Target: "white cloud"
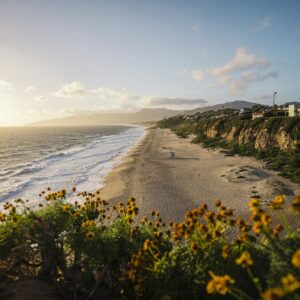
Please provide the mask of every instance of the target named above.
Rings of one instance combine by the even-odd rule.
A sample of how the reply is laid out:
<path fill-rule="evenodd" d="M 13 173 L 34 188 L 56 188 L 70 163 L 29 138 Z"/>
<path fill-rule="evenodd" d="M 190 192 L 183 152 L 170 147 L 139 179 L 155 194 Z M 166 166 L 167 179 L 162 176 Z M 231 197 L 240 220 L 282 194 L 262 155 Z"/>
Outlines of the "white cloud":
<path fill-rule="evenodd" d="M 200 69 L 195 69 L 191 71 L 191 75 L 194 80 L 197 81 L 198 81 L 198 82 L 203 80 L 205 71 L 204 71 Z"/>
<path fill-rule="evenodd" d="M 192 29 L 192 31 L 197 32 L 201 31 L 200 30 L 200 25 L 198 23 L 194 23 L 196 24 L 193 24 Z"/>
<path fill-rule="evenodd" d="M 74 82 L 67 84 L 63 85 L 59 90 L 54 93 L 54 96 L 61 98 L 68 98 L 81 97 L 86 96 L 87 92 L 84 86 L 81 82 L 78 81 L 74 81 Z"/>
<path fill-rule="evenodd" d="M 273 71 L 265 73 L 264 72 L 271 64 L 267 59 L 263 57 L 259 57 L 253 53 L 249 53 L 245 48 L 238 48 L 235 54 L 232 59 L 223 65 L 217 67 L 206 69 L 196 69 L 191 71 L 192 78 L 196 81 L 201 81 L 207 75 L 212 77 L 216 82 L 210 86 L 214 87 L 227 85 L 230 92 L 234 93 L 242 91 L 249 87 L 251 83 L 263 81 L 269 78 L 274 78 L 278 76 L 277 72 Z"/>
<path fill-rule="evenodd" d="M 67 98 L 69 99 L 74 98 L 96 98 L 102 100 L 107 100 L 126 101 L 134 99 L 135 97 L 137 97 L 125 90 L 120 89 L 120 90 L 108 88 L 109 87 L 101 87 L 90 89 L 86 88 L 84 84 L 78 81 L 75 81 L 64 85 L 57 91 L 51 94 L 55 97 L 60 98 Z"/>
<path fill-rule="evenodd" d="M 101 87 L 99 88 L 93 89 L 89 91 L 89 94 L 97 97 L 103 99 L 109 99 L 113 100 L 113 99 L 121 101 L 127 101 L 131 100 L 136 99 L 136 96 L 132 94 L 125 90 L 117 90 L 105 87 Z"/>
<path fill-rule="evenodd" d="M 278 75 L 278 73 L 274 71 L 263 74 L 258 73 L 260 72 L 246 72 L 242 73 L 240 77 L 234 80 L 233 79 L 230 85 L 229 84 L 229 89 L 231 93 L 236 93 L 244 90 L 248 87 L 250 83 L 263 81 L 269 78 L 276 78 Z"/>
<path fill-rule="evenodd" d="M 41 95 L 34 98 L 35 102 L 43 102 L 48 101 L 51 99 L 66 99 L 67 103 L 72 99 L 76 99 L 84 102 L 88 101 L 89 109 L 95 108 L 95 110 L 112 110 L 133 111 L 143 107 L 178 107 L 186 106 L 187 107 L 199 105 L 207 103 L 207 101 L 203 99 L 170 98 L 166 97 L 155 97 L 150 95 L 144 96 L 134 94 L 124 89 L 114 89 L 106 87 L 88 88 L 82 83 L 78 81 L 75 81 L 64 85 L 56 91 L 45 95 Z"/>
<path fill-rule="evenodd" d="M 27 86 L 24 91 L 26 92 L 24 93 L 30 93 L 36 90 L 36 87 L 32 86 Z"/>
<path fill-rule="evenodd" d="M 14 91 L 13 84 L 11 82 L 3 80 L 0 80 L 0 91 L 6 92 L 10 92 Z"/>
<path fill-rule="evenodd" d="M 265 17 L 256 24 L 252 29 L 253 33 L 254 32 L 266 29 L 270 27 L 271 27 L 272 23 L 272 18 L 271 16 L 267 16 Z"/>
<path fill-rule="evenodd" d="M 34 99 L 36 102 L 40 102 L 41 103 L 45 102 L 49 100 L 48 96 L 44 95 L 42 95 L 34 97 Z"/>
<path fill-rule="evenodd" d="M 264 58 L 260 58 L 258 57 L 254 54 L 249 53 L 245 48 L 238 48 L 232 60 L 220 67 L 214 68 L 211 72 L 212 76 L 217 77 L 222 77 L 233 73 L 239 71 L 248 69 L 253 67 L 256 66 L 266 68 L 269 64 L 269 62 Z"/>

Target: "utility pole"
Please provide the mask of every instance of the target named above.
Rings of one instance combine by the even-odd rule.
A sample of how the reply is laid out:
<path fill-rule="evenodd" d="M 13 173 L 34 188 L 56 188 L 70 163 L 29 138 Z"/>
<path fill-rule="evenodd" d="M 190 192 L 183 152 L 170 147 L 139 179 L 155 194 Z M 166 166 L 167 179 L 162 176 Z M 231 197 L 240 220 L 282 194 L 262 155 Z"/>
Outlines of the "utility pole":
<path fill-rule="evenodd" d="M 275 98 L 277 94 L 277 92 L 274 92 L 273 97 L 273 108 L 275 105 Z"/>

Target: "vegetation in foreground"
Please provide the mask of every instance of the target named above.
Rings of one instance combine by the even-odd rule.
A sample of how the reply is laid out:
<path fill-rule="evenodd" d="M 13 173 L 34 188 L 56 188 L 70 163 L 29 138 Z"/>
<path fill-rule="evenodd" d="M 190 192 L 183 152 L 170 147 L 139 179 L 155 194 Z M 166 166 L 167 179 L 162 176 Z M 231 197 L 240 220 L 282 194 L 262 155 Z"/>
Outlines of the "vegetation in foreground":
<path fill-rule="evenodd" d="M 153 212 L 147 217 L 139 217 L 136 201 L 133 197 L 125 204 L 121 203 L 112 208 L 96 194 L 81 193 L 78 197 L 81 202 L 67 203 L 66 190 L 56 192 L 47 191 L 41 194 L 47 201 L 41 200 L 40 209 L 31 209 L 19 198 L 15 204 L 6 203 L 0 217 L 0 274 L 2 288 L 29 278 L 37 278 L 52 283 L 60 293 L 62 299 L 243 299 L 299 299 L 300 291 L 300 229 L 292 229 L 284 218 L 282 224 L 274 224 L 270 212 L 280 218 L 283 213 L 282 209 L 291 210 L 298 216 L 300 215 L 300 197 L 295 197 L 289 205 L 285 205 L 285 196 L 277 196 L 271 204 L 264 208 L 259 200 L 253 198 L 249 203 L 251 217 L 249 221 L 235 218 L 232 210 L 223 206 L 221 201 L 217 201 L 213 210 L 209 210 L 206 204 L 186 213 L 183 222 L 164 224 L 159 212 Z M 229 230 L 236 233 L 235 237 L 227 238 Z"/>
<path fill-rule="evenodd" d="M 178 136 L 184 138 L 192 134 L 196 135 L 192 143 L 200 143 L 207 148 L 223 148 L 230 155 L 237 154 L 239 155 L 252 156 L 265 161 L 268 168 L 278 171 L 281 175 L 286 177 L 299 184 L 300 184 L 300 118 L 279 117 L 261 118 L 253 120 L 246 118 L 240 117 L 237 111 L 231 109 L 227 109 L 216 112 L 212 111 L 190 116 L 179 115 L 159 121 L 156 125 L 162 128 L 169 128 L 175 132 Z M 280 142 L 282 148 L 285 143 L 286 149 L 280 148 Z"/>

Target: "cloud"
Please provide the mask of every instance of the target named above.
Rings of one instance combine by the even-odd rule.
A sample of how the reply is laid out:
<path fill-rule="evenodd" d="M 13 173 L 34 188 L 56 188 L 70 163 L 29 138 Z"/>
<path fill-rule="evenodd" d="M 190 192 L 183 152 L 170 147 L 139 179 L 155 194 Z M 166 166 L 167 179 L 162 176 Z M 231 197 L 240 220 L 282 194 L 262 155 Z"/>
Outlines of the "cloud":
<path fill-rule="evenodd" d="M 24 93 L 30 93 L 36 90 L 36 87 L 32 86 L 27 86 L 24 91 L 26 92 Z"/>
<path fill-rule="evenodd" d="M 46 95 L 42 95 L 34 97 L 34 100 L 37 102 L 41 103 L 45 102 L 49 100 L 49 97 Z"/>
<path fill-rule="evenodd" d="M 268 66 L 269 66 L 269 62 L 264 58 L 260 58 L 258 57 L 254 54 L 249 53 L 245 48 L 238 48 L 232 60 L 226 63 L 225 65 L 212 69 L 211 74 L 215 77 L 221 77 L 229 75 L 235 72 L 248 69 L 253 67 L 256 66 L 264 68 Z"/>
<path fill-rule="evenodd" d="M 93 89 L 89 91 L 89 93 L 91 96 L 95 96 L 102 99 L 116 99 L 120 101 L 124 101 L 135 100 L 139 99 L 139 97 L 128 92 L 129 91 L 123 90 L 118 90 L 105 87 L 101 87 L 99 88 Z"/>
<path fill-rule="evenodd" d="M 10 92 L 14 91 L 13 84 L 11 82 L 3 80 L 0 80 L 0 91 L 6 92 Z"/>
<path fill-rule="evenodd" d="M 174 106 L 193 105 L 200 105 L 205 104 L 208 102 L 204 99 L 195 99 L 177 98 L 157 97 L 151 97 L 147 99 L 145 100 L 147 101 L 143 102 L 149 106 Z"/>
<path fill-rule="evenodd" d="M 64 85 L 58 90 L 52 94 L 54 97 L 61 98 L 73 99 L 78 98 L 95 98 L 105 100 L 128 101 L 136 98 L 136 96 L 132 94 L 125 90 L 120 89 L 120 90 L 108 88 L 109 87 L 100 87 L 92 89 L 86 88 L 84 84 L 78 81 L 75 81 Z"/>
<path fill-rule="evenodd" d="M 252 28 L 252 32 L 254 32 L 266 29 L 270 27 L 271 27 L 272 23 L 272 18 L 271 16 L 267 16 L 265 17 L 261 20 Z"/>
<path fill-rule="evenodd" d="M 266 58 L 262 57 L 258 57 L 256 54 L 250 53 L 244 48 L 238 48 L 235 53 L 232 59 L 227 62 L 223 65 L 207 69 L 195 69 L 191 71 L 191 75 L 194 81 L 199 81 L 203 80 L 205 76 L 209 76 L 213 78 L 215 82 L 210 86 L 215 87 L 227 85 L 230 92 L 234 93 L 242 91 L 249 87 L 251 83 L 263 81 L 269 78 L 276 78 L 279 74 L 275 71 L 271 71 L 264 74 L 265 70 L 271 66 L 270 62 Z"/>
<path fill-rule="evenodd" d="M 151 95 L 137 95 L 124 89 L 114 89 L 106 87 L 88 88 L 81 82 L 75 81 L 70 83 L 62 85 L 57 91 L 35 97 L 34 100 L 37 102 L 43 102 L 48 101 L 51 99 L 66 99 L 66 103 L 74 99 L 86 102 L 88 101 L 90 109 L 94 106 L 96 110 L 114 110 L 131 111 L 136 110 L 142 107 L 171 107 L 196 106 L 208 103 L 203 99 L 170 98 L 166 97 L 155 97 Z"/>
<path fill-rule="evenodd" d="M 278 75 L 278 73 L 274 71 L 263 74 L 258 73 L 260 72 L 248 72 L 242 73 L 240 77 L 235 80 L 233 80 L 229 87 L 229 91 L 232 93 L 236 93 L 244 90 L 248 87 L 250 83 L 263 81 L 269 78 L 276 78 Z"/>
<path fill-rule="evenodd" d="M 203 80 L 205 71 L 198 69 L 193 70 L 191 71 L 191 75 L 194 80 L 199 82 Z"/>
<path fill-rule="evenodd" d="M 200 25 L 198 23 L 194 23 L 196 24 L 193 24 L 192 29 L 192 31 L 197 32 L 201 31 L 200 30 Z"/>
<path fill-rule="evenodd" d="M 56 97 L 63 98 L 68 98 L 81 97 L 86 96 L 87 92 L 84 86 L 81 82 L 77 81 L 74 81 L 74 82 L 67 84 L 63 85 L 59 90 L 54 93 L 55 98 Z"/>

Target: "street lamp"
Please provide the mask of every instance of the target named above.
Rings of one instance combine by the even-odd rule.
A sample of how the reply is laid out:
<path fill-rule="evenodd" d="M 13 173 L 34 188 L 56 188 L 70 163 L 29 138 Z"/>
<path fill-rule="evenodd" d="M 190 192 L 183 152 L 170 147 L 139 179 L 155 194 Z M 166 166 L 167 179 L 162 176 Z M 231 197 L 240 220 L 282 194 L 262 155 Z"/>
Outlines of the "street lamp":
<path fill-rule="evenodd" d="M 277 92 L 274 92 L 273 97 L 273 108 L 275 105 L 275 98 L 277 94 Z"/>

